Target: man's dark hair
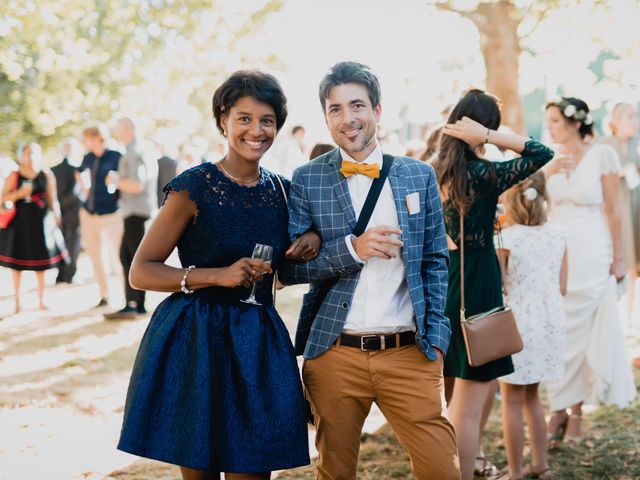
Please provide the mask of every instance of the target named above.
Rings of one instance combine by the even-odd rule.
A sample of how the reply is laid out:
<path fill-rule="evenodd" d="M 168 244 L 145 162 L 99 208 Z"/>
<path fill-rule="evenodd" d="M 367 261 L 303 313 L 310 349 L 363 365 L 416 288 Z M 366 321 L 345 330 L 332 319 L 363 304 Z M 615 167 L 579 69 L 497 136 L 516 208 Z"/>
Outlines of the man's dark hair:
<path fill-rule="evenodd" d="M 323 112 L 325 111 L 326 101 L 329 97 L 331 89 L 336 86 L 349 83 L 357 83 L 363 85 L 367 90 L 371 103 L 374 108 L 380 103 L 381 95 L 381 90 L 379 80 L 373 71 L 366 65 L 355 62 L 348 61 L 335 64 L 327 73 L 320 83 L 319 90 L 319 98 Z"/>
<path fill-rule="evenodd" d="M 213 114 L 219 131 L 224 134 L 221 124 L 221 116 L 230 110 L 240 98 L 247 96 L 253 97 L 260 102 L 270 105 L 273 109 L 276 117 L 276 127 L 278 132 L 285 122 L 288 114 L 286 97 L 279 83 L 275 77 L 269 74 L 255 70 L 242 70 L 234 73 L 215 91 L 212 101 Z"/>

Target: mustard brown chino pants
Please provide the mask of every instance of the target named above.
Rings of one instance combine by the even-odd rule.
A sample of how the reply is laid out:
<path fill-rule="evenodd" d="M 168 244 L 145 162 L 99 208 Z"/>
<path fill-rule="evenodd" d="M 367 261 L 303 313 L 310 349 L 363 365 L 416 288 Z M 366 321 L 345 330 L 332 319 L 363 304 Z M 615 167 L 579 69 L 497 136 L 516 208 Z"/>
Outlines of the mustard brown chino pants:
<path fill-rule="evenodd" d="M 413 474 L 417 480 L 456 480 L 460 478 L 459 464 L 454 430 L 447 417 L 442 370 L 442 358 L 432 362 L 424 356 L 415 345 L 376 351 L 366 351 L 337 344 L 319 356 L 305 361 L 302 374 L 306 393 L 311 405 L 317 431 L 316 444 L 319 453 L 317 478 L 321 480 L 355 480 L 362 427 L 373 402 L 377 404 L 410 457 Z"/>

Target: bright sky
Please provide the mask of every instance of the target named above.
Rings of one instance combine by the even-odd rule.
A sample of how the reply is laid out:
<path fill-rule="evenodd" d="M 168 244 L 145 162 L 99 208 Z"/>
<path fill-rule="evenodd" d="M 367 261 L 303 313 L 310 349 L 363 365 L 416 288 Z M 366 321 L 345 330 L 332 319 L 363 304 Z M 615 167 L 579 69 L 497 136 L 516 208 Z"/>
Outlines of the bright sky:
<path fill-rule="evenodd" d="M 391 128 L 400 127 L 399 113 L 403 107 L 407 108 L 407 118 L 413 121 L 439 120 L 439 113 L 446 104 L 454 100 L 463 86 L 483 83 L 484 67 L 478 48 L 478 34 L 471 25 L 452 16 L 439 14 L 435 18 L 424 0 L 404 0 L 400 2 L 353 0 L 347 2 L 336 0 L 299 0 L 288 2 L 280 13 L 270 18 L 258 41 L 265 50 L 276 52 L 288 66 L 282 72 L 275 72 L 282 83 L 290 103 L 290 126 L 299 123 L 306 125 L 311 138 L 322 137 L 326 132 L 318 98 L 318 83 L 330 66 L 341 60 L 355 60 L 369 65 L 378 73 L 382 84 L 383 122 Z M 445 76 L 441 72 L 449 66 L 465 68 Z M 443 41 L 453 31 L 457 32 L 455 41 L 447 41 L 447 47 L 442 49 Z"/>
<path fill-rule="evenodd" d="M 289 118 L 279 140 L 297 123 L 307 127 L 307 144 L 330 141 L 317 98 L 319 81 L 330 66 L 341 60 L 356 60 L 370 65 L 379 75 L 382 85 L 383 124 L 392 130 L 406 123 L 420 124 L 439 121 L 441 109 L 455 101 L 469 85 L 484 87 L 484 63 L 479 48 L 479 36 L 472 23 L 456 14 L 438 11 L 425 0 L 287 0 L 282 10 L 269 16 L 263 29 L 251 33 L 231 49 L 223 31 L 212 41 L 206 36 L 208 25 L 215 23 L 203 20 L 205 31 L 193 40 L 207 47 L 193 50 L 188 43 L 171 47 L 155 68 L 150 68 L 147 89 L 136 88 L 126 104 L 135 112 L 153 112 L 163 118 L 180 119 L 162 131 L 154 132 L 163 138 L 173 136 L 177 143 L 183 143 L 191 130 L 189 126 L 207 120 L 200 137 L 189 136 L 193 144 L 209 145 L 216 134 L 207 112 L 201 112 L 189 103 L 191 92 L 187 82 L 203 72 L 230 71 L 241 68 L 261 68 L 271 72 L 281 81 L 289 100 Z M 523 96 L 537 88 L 544 88 L 550 98 L 564 88 L 565 93 L 584 98 L 594 110 L 606 102 L 624 100 L 634 102 L 640 100 L 640 61 L 640 38 L 637 34 L 640 4 L 637 0 L 609 0 L 610 9 L 606 12 L 594 9 L 593 0 L 583 0 L 561 8 L 554 9 L 524 45 L 525 49 L 520 61 L 520 83 Z M 222 16 L 232 28 L 240 26 L 267 0 L 220 0 Z M 606 47 L 626 58 L 605 64 L 613 81 L 595 83 L 595 77 L 588 67 Z M 184 82 L 170 83 L 163 79 L 172 61 L 191 66 L 196 70 L 184 72 Z M 209 97 L 216 85 L 212 74 L 211 81 L 197 86 Z M 263 65 L 254 59 L 270 57 L 276 60 Z M 457 0 L 458 5 L 474 5 L 476 0 Z M 519 5 L 529 4 L 531 0 L 516 0 Z M 208 56 L 198 57 L 200 50 L 208 51 Z"/>

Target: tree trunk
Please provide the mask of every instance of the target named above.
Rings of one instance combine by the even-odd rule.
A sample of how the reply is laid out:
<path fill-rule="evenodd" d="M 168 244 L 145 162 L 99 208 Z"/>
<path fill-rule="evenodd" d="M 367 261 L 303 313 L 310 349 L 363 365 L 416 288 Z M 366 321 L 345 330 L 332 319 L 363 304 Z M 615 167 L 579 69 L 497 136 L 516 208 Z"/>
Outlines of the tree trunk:
<path fill-rule="evenodd" d="M 481 41 L 481 50 L 485 61 L 487 90 L 499 97 L 503 104 L 502 109 L 502 123 L 521 135 L 525 133 L 524 119 L 522 102 L 519 93 L 519 58 L 521 51 L 517 30 L 519 23 L 519 13 L 511 0 L 500 0 L 496 2 L 479 2 L 476 12 L 470 16 L 480 33 Z"/>

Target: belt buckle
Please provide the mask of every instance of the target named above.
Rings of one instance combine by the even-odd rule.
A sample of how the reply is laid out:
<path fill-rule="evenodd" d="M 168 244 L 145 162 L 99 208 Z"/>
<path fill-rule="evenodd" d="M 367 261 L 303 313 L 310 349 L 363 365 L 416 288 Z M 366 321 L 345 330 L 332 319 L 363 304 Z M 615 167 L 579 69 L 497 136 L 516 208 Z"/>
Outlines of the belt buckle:
<path fill-rule="evenodd" d="M 385 350 L 386 348 L 385 342 L 386 340 L 385 335 L 366 335 L 361 337 L 361 345 L 360 347 L 362 351 L 370 351 L 369 349 L 365 348 L 365 344 L 364 346 L 365 339 L 372 338 L 379 338 L 380 340 L 380 350 Z"/>

